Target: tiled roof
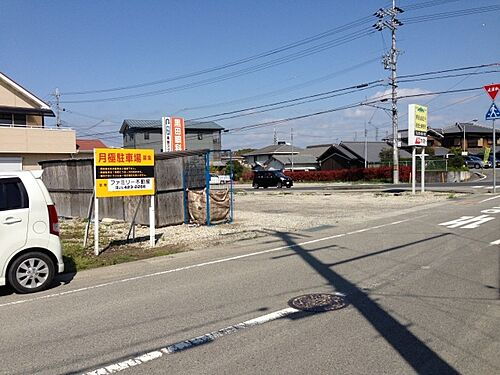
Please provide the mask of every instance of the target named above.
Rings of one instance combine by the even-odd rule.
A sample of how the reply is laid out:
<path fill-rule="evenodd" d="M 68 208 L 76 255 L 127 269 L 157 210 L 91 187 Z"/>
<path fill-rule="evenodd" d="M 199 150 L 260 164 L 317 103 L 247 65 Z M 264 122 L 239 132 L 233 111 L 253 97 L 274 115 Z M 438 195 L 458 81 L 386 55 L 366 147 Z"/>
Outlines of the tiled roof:
<path fill-rule="evenodd" d="M 448 134 L 461 133 L 463 134 L 464 128 L 465 125 L 465 131 L 471 133 L 492 133 L 492 127 L 490 127 L 473 123 L 456 123 L 456 124 L 443 128 L 442 130 L 444 134 Z M 497 131 L 500 131 L 500 129 L 497 129 Z"/>
<path fill-rule="evenodd" d="M 77 138 L 76 143 L 77 150 L 82 151 L 87 151 L 92 150 L 95 148 L 104 148 L 108 147 L 100 140 L 96 139 L 78 139 Z"/>
<path fill-rule="evenodd" d="M 293 163 L 298 165 L 299 164 L 308 164 L 315 165 L 317 164 L 317 160 L 315 156 L 311 155 L 303 154 L 301 152 L 301 154 L 293 156 Z M 277 160 L 286 166 L 287 165 L 291 165 L 292 163 L 292 159 L 291 155 L 273 155 L 273 158 Z"/>
<path fill-rule="evenodd" d="M 160 120 L 143 120 L 129 119 L 125 119 L 122 124 L 120 131 L 121 134 L 127 127 L 131 129 L 161 129 L 162 124 Z M 224 128 L 218 124 L 212 121 L 201 122 L 186 120 L 185 123 L 185 129 L 208 130 L 223 130 Z"/>
<path fill-rule="evenodd" d="M 273 144 L 251 152 L 245 154 L 242 156 L 254 156 L 263 155 L 286 154 L 291 154 L 293 149 L 293 154 L 305 152 L 304 150 L 295 146 L 293 147 L 288 144 L 279 144 L 275 145 Z"/>
<path fill-rule="evenodd" d="M 386 148 L 392 148 L 389 144 L 385 142 L 367 142 L 367 161 L 370 163 L 376 163 L 381 161 L 379 155 L 382 150 Z M 342 147 L 357 155 L 361 160 L 364 160 L 364 142 L 343 142 L 339 145 Z M 400 158 L 408 158 L 412 155 L 403 150 L 400 150 Z"/>
<path fill-rule="evenodd" d="M 319 158 L 328 150 L 334 145 L 331 144 L 328 144 L 324 145 L 315 145 L 307 146 L 306 149 L 300 154 L 307 154 L 315 156 L 317 159 Z"/>

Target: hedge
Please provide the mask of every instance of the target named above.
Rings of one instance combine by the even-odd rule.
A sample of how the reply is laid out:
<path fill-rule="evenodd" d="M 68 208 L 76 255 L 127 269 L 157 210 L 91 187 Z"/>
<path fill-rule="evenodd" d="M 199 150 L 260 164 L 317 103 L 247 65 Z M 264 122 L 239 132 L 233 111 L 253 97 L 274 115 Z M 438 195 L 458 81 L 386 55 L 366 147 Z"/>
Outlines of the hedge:
<path fill-rule="evenodd" d="M 374 180 L 388 182 L 392 182 L 392 167 L 367 168 L 359 168 L 343 169 L 323 171 L 285 171 L 284 173 L 295 181 L 300 182 L 343 181 L 372 181 Z M 399 176 L 400 181 L 405 182 L 410 180 L 411 167 L 407 166 L 402 166 L 399 168 L 400 178 Z M 249 180 L 253 179 L 253 172 L 244 174 L 243 178 Z"/>

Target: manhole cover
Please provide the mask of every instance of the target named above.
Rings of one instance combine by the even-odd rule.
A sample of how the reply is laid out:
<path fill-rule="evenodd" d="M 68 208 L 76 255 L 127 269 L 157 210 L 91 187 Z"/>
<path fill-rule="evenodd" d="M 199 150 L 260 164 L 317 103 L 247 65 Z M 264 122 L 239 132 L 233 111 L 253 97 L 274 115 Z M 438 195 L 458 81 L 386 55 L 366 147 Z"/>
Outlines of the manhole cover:
<path fill-rule="evenodd" d="M 347 302 L 343 296 L 331 294 L 321 293 L 317 293 L 313 294 L 308 294 L 292 298 L 292 299 L 288 301 L 288 305 L 299 310 L 311 312 L 320 312 L 337 310 L 343 308 L 347 306 Z"/>

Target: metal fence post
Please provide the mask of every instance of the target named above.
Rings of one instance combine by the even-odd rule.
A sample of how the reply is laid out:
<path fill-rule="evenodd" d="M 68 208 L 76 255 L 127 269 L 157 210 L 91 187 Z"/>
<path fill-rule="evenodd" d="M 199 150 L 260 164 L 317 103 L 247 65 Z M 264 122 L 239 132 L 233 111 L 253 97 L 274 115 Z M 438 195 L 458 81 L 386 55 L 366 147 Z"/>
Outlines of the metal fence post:
<path fill-rule="evenodd" d="M 206 190 L 206 225 L 210 227 L 210 151 L 208 151 L 205 155 L 205 170 Z"/>
<path fill-rule="evenodd" d="M 229 223 L 232 223 L 234 219 L 234 205 L 233 188 L 233 184 L 234 172 L 232 156 L 232 151 L 229 151 L 230 169 L 230 219 Z"/>
<path fill-rule="evenodd" d="M 184 208 L 184 224 L 188 224 L 189 222 L 189 210 L 188 206 L 189 204 L 188 195 L 187 176 L 187 172 L 183 170 L 183 188 Z"/>

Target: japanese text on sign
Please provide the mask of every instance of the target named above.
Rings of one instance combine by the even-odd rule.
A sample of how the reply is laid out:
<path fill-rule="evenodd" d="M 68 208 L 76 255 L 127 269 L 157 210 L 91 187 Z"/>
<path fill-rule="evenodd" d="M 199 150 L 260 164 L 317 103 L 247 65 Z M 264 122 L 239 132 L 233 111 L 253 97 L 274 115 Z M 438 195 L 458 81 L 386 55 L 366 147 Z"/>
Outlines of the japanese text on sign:
<path fill-rule="evenodd" d="M 428 128 L 427 119 L 427 107 L 415 104 L 410 104 L 408 112 L 408 146 L 427 146 L 427 132 Z"/>
<path fill-rule="evenodd" d="M 111 197 L 122 196 L 145 195 L 154 195 L 154 150 L 144 150 L 136 149 L 132 150 L 114 149 L 101 149 L 94 149 L 95 187 L 97 197 Z"/>
<path fill-rule="evenodd" d="M 170 147 L 171 151 L 182 151 L 186 149 L 185 140 L 185 129 L 184 118 L 172 117 L 170 120 Z"/>

